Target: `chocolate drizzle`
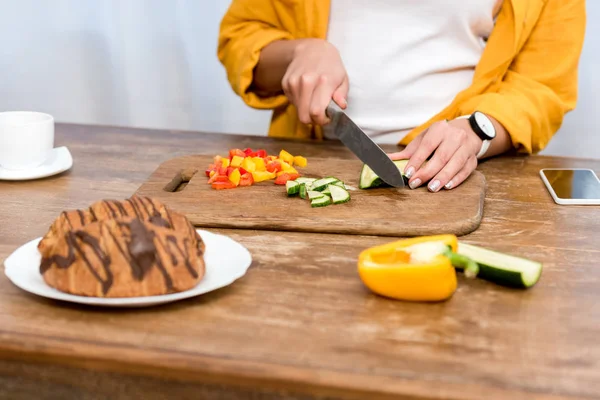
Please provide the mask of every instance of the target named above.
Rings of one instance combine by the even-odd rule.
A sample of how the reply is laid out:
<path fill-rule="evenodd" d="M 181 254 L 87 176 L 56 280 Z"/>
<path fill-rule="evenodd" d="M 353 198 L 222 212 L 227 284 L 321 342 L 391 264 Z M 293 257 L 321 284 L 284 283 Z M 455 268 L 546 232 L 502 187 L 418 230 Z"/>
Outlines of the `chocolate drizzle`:
<path fill-rule="evenodd" d="M 77 212 L 79 216 L 81 225 L 84 226 L 85 224 L 85 213 L 83 211 L 79 210 L 77 210 Z"/>
<path fill-rule="evenodd" d="M 92 274 L 101 284 L 103 293 L 106 294 L 113 283 L 113 276 L 109 267 L 111 262 L 110 256 L 102 250 L 98 239 L 84 231 L 66 232 L 66 239 L 68 252 L 66 257 L 59 255 L 55 255 L 51 257 L 42 259 L 40 271 L 43 274 L 54 265 L 62 269 L 68 268 L 76 261 L 75 252 L 79 254 L 87 267 Z M 101 264 L 104 271 L 105 278 L 103 278 L 94 267 L 94 265 L 88 257 L 78 242 L 77 239 L 88 246 L 92 248 L 93 253 Z"/>
<path fill-rule="evenodd" d="M 64 235 L 67 251 L 67 256 L 57 254 L 42 257 L 40 271 L 43 275 L 54 266 L 60 269 L 68 269 L 79 259 L 85 265 L 92 275 L 101 284 L 103 295 L 107 294 L 114 283 L 114 275 L 111 269 L 112 263 L 119 263 L 120 256 L 130 266 L 132 277 L 141 282 L 155 266 L 161 272 L 167 292 L 171 292 L 175 290 L 173 279 L 165 265 L 166 260 L 174 268 L 183 262 L 190 275 L 197 280 L 199 274 L 190 258 L 190 249 L 197 240 L 197 251 L 193 251 L 192 257 L 201 256 L 203 252 L 203 242 L 190 222 L 186 220 L 190 236 L 172 234 L 175 229 L 172 215 L 168 209 L 148 198 L 134 196 L 124 202 L 102 201 L 88 209 L 89 213 L 77 209 L 77 217 L 74 212 L 61 214 L 70 228 Z M 95 222 L 100 224 L 99 229 L 92 231 L 95 235 L 85 228 L 87 222 Z M 114 260 L 110 258 L 111 240 L 118 251 Z M 182 233 L 186 231 L 181 225 Z"/>

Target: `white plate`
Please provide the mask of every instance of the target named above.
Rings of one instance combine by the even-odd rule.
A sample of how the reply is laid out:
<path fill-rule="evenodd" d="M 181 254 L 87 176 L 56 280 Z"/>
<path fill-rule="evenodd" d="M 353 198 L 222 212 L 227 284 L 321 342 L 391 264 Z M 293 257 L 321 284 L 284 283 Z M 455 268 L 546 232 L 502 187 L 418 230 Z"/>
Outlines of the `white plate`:
<path fill-rule="evenodd" d="M 9 256 L 5 261 L 5 274 L 15 285 L 26 291 L 43 297 L 83 304 L 112 307 L 144 307 L 172 302 L 200 295 L 226 286 L 245 275 L 252 262 L 252 257 L 246 248 L 229 237 L 201 230 L 197 230 L 206 244 L 205 260 L 206 266 L 205 275 L 197 286 L 184 292 L 164 295 L 124 298 L 106 298 L 81 296 L 64 293 L 53 288 L 46 284 L 39 271 L 41 256 L 37 248 L 40 238 L 33 240 L 22 246 Z"/>
<path fill-rule="evenodd" d="M 0 167 L 0 180 L 26 180 L 39 179 L 55 175 L 63 172 L 71 168 L 73 164 L 73 159 L 67 147 L 58 147 L 51 150 L 51 153 L 48 159 L 41 165 L 35 168 L 24 170 L 11 170 Z"/>

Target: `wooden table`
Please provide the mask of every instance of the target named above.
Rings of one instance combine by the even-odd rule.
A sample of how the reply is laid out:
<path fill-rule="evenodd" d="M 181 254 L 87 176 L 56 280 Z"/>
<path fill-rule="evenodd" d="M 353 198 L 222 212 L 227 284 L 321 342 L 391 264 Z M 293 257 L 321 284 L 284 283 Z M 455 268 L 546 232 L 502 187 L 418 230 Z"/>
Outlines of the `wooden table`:
<path fill-rule="evenodd" d="M 479 167 L 489 182 L 482 226 L 463 240 L 542 261 L 546 266 L 539 284 L 530 291 L 510 290 L 484 281 L 460 279 L 458 291 L 450 301 L 437 304 L 417 304 L 386 300 L 369 293 L 356 276 L 357 253 L 366 247 L 386 242 L 389 238 L 250 231 L 220 231 L 247 245 L 255 260 L 247 275 L 229 287 L 194 299 L 150 309 L 118 311 L 83 307 L 46 300 L 21 291 L 0 274 L 0 399 L 78 399 L 199 399 L 343 398 L 470 399 L 563 399 L 600 398 L 600 207 L 555 206 L 537 174 L 541 167 L 591 167 L 600 173 L 600 161 L 544 157 L 517 157 L 490 160 Z M 73 170 L 60 176 L 33 182 L 0 182 L 0 261 L 28 240 L 43 235 L 54 217 L 65 208 L 82 208 L 101 198 L 127 198 L 162 161 L 176 156 L 195 153 L 219 154 L 231 147 L 264 147 L 273 152 L 283 148 L 310 156 L 353 157 L 345 148 L 330 144 L 315 145 L 247 137 L 58 124 L 56 145 L 68 145 L 76 159 Z"/>

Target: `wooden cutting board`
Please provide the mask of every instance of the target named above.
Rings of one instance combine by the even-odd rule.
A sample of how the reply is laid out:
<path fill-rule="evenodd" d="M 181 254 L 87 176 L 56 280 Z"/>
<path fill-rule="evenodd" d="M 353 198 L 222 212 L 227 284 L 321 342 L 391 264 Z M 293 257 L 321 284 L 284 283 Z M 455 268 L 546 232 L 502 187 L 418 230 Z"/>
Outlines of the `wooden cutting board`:
<path fill-rule="evenodd" d="M 208 185 L 204 171 L 212 161 L 212 156 L 197 155 L 172 159 L 162 164 L 136 192 L 137 195 L 157 198 L 171 208 L 186 215 L 197 227 L 236 228 L 369 235 L 394 236 L 398 237 L 452 233 L 458 235 L 464 235 L 477 229 L 481 221 L 486 187 L 485 177 L 477 170 L 461 185 L 454 190 L 431 193 L 425 187 L 414 190 L 389 188 L 350 191 L 351 199 L 349 203 L 312 209 L 309 202 L 298 197 L 287 198 L 285 187 L 276 184 L 272 181 L 262 182 L 250 187 L 240 187 L 228 190 L 215 190 Z M 319 177 L 334 176 L 357 189 L 362 163 L 358 160 L 324 159 L 310 158 L 306 168 L 298 168 L 301 175 L 309 177 Z"/>

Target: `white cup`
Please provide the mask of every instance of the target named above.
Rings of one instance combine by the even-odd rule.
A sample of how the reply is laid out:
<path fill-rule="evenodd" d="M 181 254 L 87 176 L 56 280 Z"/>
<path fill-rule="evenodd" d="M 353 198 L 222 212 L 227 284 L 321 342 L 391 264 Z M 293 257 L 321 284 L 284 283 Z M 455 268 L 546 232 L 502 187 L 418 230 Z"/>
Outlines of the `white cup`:
<path fill-rule="evenodd" d="M 52 116 L 44 113 L 20 111 L 22 112 L 0 112 L 0 167 L 12 170 L 24 170 L 34 168 L 39 166 L 45 162 L 54 146 L 54 120 Z"/>

